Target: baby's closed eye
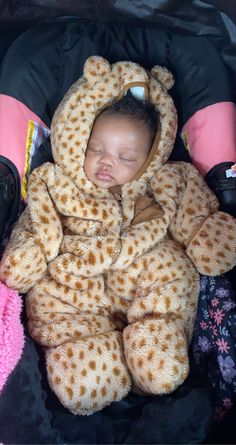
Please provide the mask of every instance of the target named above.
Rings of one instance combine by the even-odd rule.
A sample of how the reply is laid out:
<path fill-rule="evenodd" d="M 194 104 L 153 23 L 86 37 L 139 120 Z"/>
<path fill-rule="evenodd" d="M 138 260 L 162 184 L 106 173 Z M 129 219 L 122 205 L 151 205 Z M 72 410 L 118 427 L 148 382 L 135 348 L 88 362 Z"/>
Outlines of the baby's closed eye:
<path fill-rule="evenodd" d="M 137 159 L 132 159 L 121 156 L 120 155 L 120 159 L 123 161 L 128 162 L 135 162 L 136 160 Z"/>
<path fill-rule="evenodd" d="M 102 151 L 100 147 L 88 147 L 87 150 L 94 153 L 101 153 L 101 151 Z"/>

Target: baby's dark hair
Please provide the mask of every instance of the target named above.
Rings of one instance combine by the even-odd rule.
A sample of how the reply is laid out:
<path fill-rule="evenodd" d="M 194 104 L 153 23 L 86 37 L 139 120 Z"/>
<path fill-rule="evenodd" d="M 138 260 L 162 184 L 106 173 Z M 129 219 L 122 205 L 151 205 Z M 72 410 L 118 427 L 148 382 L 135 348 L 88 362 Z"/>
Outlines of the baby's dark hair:
<path fill-rule="evenodd" d="M 104 109 L 100 115 L 118 115 L 127 117 L 130 121 L 144 122 L 147 126 L 149 128 L 152 140 L 152 143 L 157 131 L 159 119 L 159 113 L 156 109 L 154 105 L 150 102 L 146 100 L 142 101 L 135 97 L 129 92 L 124 96 L 119 101 L 115 102 L 110 106 Z"/>

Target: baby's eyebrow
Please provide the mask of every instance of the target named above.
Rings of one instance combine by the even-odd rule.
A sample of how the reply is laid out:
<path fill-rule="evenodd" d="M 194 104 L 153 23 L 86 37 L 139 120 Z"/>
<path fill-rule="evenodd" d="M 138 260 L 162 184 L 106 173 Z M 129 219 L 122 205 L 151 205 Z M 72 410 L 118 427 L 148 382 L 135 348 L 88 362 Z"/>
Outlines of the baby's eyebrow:
<path fill-rule="evenodd" d="M 137 150 L 132 148 L 126 147 L 122 147 L 122 152 L 125 152 L 127 154 L 132 154 L 136 155 L 137 154 Z"/>
<path fill-rule="evenodd" d="M 88 144 L 93 143 L 100 143 L 100 141 L 98 139 L 90 138 L 88 142 Z"/>

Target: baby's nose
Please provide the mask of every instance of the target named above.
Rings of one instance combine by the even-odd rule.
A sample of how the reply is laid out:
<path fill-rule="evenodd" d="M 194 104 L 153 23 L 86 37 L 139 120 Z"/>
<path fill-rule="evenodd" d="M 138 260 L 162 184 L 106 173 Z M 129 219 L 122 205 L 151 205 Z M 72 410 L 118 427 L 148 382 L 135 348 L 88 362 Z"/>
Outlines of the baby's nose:
<path fill-rule="evenodd" d="M 101 157 L 100 160 L 101 163 L 105 165 L 112 165 L 113 163 L 113 159 L 111 155 L 107 154 L 104 153 Z"/>

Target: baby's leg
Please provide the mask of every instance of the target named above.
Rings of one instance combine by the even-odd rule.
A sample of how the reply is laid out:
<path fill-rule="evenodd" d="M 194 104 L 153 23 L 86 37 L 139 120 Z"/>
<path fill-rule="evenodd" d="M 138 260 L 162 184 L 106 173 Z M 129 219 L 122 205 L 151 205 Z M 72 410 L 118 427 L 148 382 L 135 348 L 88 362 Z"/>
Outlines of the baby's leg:
<path fill-rule="evenodd" d="M 100 410 L 114 401 L 119 400 L 126 396 L 130 389 L 131 385 L 131 380 L 124 357 L 121 333 L 113 329 L 113 330 L 107 333 L 89 335 L 83 338 L 74 341 L 70 341 L 55 348 L 50 348 L 46 353 L 46 357 L 48 376 L 50 385 L 57 395 L 63 405 L 67 407 L 73 414 L 88 415 Z"/>
<path fill-rule="evenodd" d="M 70 289 L 63 285 L 59 285 L 49 277 L 44 278 L 27 296 L 27 312 L 29 319 L 29 330 L 34 339 L 46 347 L 46 360 L 49 383 L 63 405 L 75 414 L 87 415 L 99 410 L 112 402 L 123 398 L 130 391 L 130 376 L 124 358 L 122 334 L 118 330 L 109 313 L 109 304 L 104 292 L 103 276 L 99 276 L 92 279 L 81 280 L 80 290 Z"/>
<path fill-rule="evenodd" d="M 189 369 L 188 348 L 191 338 L 199 290 L 199 277 L 192 264 L 179 245 L 170 240 L 162 242 L 142 259 L 143 269 L 138 278 L 135 295 L 127 313 L 129 325 L 124 330 L 123 335 L 126 360 L 134 381 L 142 390 L 148 393 L 161 394 L 173 391 L 186 379 Z"/>

